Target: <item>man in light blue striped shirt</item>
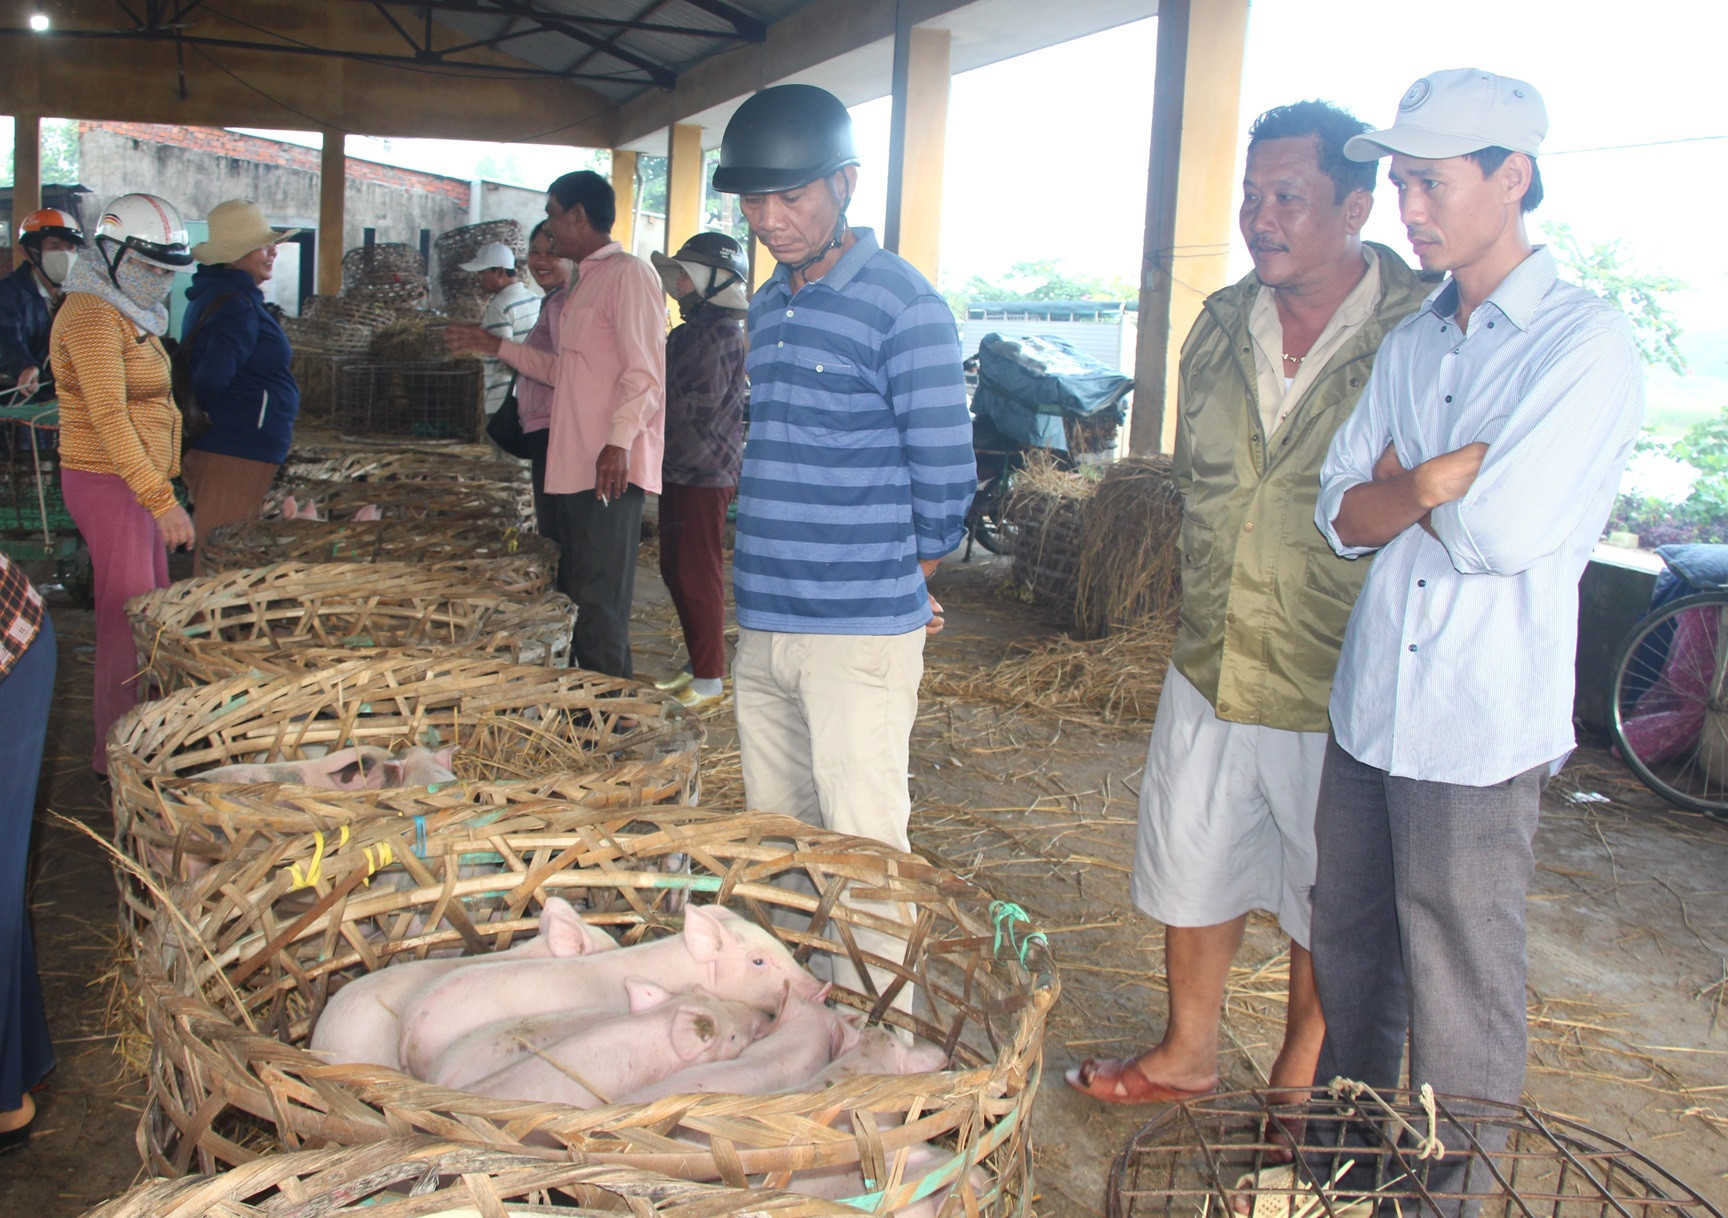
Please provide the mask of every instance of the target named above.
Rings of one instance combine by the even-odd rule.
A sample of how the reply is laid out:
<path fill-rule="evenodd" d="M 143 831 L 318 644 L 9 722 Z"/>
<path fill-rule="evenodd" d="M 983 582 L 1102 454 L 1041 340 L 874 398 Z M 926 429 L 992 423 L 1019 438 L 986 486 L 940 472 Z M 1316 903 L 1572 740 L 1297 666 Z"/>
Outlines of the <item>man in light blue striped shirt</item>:
<path fill-rule="evenodd" d="M 747 805 L 907 849 L 909 736 L 917 705 L 924 639 L 942 625 L 925 580 L 961 539 L 976 478 L 956 322 L 942 299 L 918 271 L 844 218 L 859 172 L 850 119 L 837 97 L 811 85 L 785 85 L 764 90 L 746 101 L 726 127 L 714 187 L 737 195 L 753 232 L 780 264 L 752 300 L 749 316 L 749 420 L 738 497 L 734 582 L 739 636 L 733 679 Z"/>
<path fill-rule="evenodd" d="M 1357 410 L 1336 436 L 1323 469 L 1315 521 L 1341 556 L 1378 553 L 1348 626 L 1329 704 L 1334 737 L 1326 759 L 1317 815 L 1318 873 L 1313 902 L 1313 962 L 1328 1032 L 1316 1077 L 1343 1076 L 1394 1087 L 1408 1031 L 1411 1085 L 1516 1104 L 1525 1074 L 1525 905 L 1541 791 L 1552 767 L 1573 748 L 1571 717 L 1578 581 L 1603 527 L 1642 421 L 1642 368 L 1627 320 L 1608 302 L 1558 279 L 1553 255 L 1528 243 L 1523 217 L 1542 197 L 1535 157 L 1547 123 L 1540 95 L 1527 83 L 1464 68 L 1425 76 L 1406 92 L 1394 127 L 1353 138 L 1345 154 L 1363 161 L 1389 155 L 1403 222 L 1423 269 L 1450 271 L 1446 282 L 1386 339 Z"/>

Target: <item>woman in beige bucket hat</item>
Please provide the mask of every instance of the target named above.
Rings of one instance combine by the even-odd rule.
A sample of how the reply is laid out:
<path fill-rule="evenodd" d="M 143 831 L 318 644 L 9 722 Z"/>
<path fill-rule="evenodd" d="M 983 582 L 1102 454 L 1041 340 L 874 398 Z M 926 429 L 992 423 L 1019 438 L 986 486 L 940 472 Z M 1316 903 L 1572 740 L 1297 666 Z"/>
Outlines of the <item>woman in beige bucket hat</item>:
<path fill-rule="evenodd" d="M 193 277 L 180 336 L 191 364 L 193 390 L 212 424 L 187 451 L 182 462 L 184 478 L 192 497 L 199 551 L 194 569 L 201 572 L 201 544 L 217 525 L 257 518 L 266 492 L 288 450 L 299 405 L 299 390 L 290 369 L 291 348 L 281 326 L 266 308 L 261 287 L 272 275 L 278 245 L 300 230 L 274 231 L 255 202 L 238 198 L 217 204 L 208 214 L 209 238 L 191 249 L 199 267 Z"/>

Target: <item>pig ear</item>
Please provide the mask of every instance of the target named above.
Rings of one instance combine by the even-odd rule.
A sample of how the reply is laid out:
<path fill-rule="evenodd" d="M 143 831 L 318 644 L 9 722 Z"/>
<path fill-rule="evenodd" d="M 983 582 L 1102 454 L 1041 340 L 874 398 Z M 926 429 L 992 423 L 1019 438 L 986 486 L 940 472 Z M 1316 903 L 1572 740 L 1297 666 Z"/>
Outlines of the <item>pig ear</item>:
<path fill-rule="evenodd" d="M 458 749 L 456 743 L 439 749 L 435 755 L 436 762 L 448 770 L 452 764 L 454 754 Z"/>
<path fill-rule="evenodd" d="M 830 1044 L 830 1060 L 850 1051 L 859 1046 L 862 1035 L 862 1014 L 853 1013 L 842 1016 L 834 1021 L 834 1028 Z"/>
<path fill-rule="evenodd" d="M 712 1012 L 695 1005 L 683 1005 L 676 1012 L 671 1031 L 672 1047 L 682 1060 L 689 1061 L 694 1060 L 708 1050 L 718 1035 L 718 1030 Z"/>
<path fill-rule="evenodd" d="M 716 914 L 716 908 L 711 906 L 693 905 L 686 909 L 683 935 L 686 941 L 686 946 L 693 958 L 700 962 L 716 961 L 735 941 L 735 937 Z"/>
<path fill-rule="evenodd" d="M 297 519 L 298 504 L 296 498 L 292 495 L 288 495 L 283 500 L 279 511 L 282 519 Z"/>
<path fill-rule="evenodd" d="M 671 995 L 663 986 L 642 977 L 627 977 L 624 981 L 630 1012 L 639 1013 L 665 1003 Z"/>
<path fill-rule="evenodd" d="M 562 898 L 554 897 L 548 900 L 539 918 L 540 934 L 546 941 L 550 954 L 555 957 L 573 957 L 591 954 L 596 951 L 595 934 L 582 920 L 572 905 Z"/>

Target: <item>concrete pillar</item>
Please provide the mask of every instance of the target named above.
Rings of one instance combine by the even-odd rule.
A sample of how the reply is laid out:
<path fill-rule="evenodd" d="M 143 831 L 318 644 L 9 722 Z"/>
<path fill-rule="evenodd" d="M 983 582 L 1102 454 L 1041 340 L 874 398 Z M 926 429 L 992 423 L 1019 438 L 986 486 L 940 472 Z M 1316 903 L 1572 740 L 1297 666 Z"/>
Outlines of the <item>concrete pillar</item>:
<path fill-rule="evenodd" d="M 14 117 L 14 180 L 12 214 L 11 218 L 14 242 L 18 225 L 25 216 L 41 207 L 40 117 L 33 113 L 17 113 Z"/>
<path fill-rule="evenodd" d="M 325 127 L 320 162 L 320 208 L 319 215 L 317 292 L 324 295 L 339 295 L 342 288 L 342 258 L 344 251 L 345 198 L 345 136 L 343 132 Z"/>
<path fill-rule="evenodd" d="M 1174 439 L 1177 371 L 1181 346 L 1207 295 L 1226 284 L 1228 254 L 1241 173 L 1235 159 L 1249 0 L 1161 0 L 1158 22 L 1154 101 L 1135 371 L 1136 387 L 1130 431 L 1130 452 L 1171 451 Z"/>
<path fill-rule="evenodd" d="M 910 261 L 934 284 L 938 278 L 946 131 L 950 84 L 950 32 L 944 29 L 913 27 L 898 30 L 895 47 L 885 246 Z"/>
<path fill-rule="evenodd" d="M 621 244 L 627 253 L 635 253 L 634 241 L 637 201 L 637 152 L 614 149 L 611 153 L 611 181 L 616 197 L 616 217 L 612 232 L 613 237 Z"/>
<path fill-rule="evenodd" d="M 703 227 L 704 176 L 703 171 L 702 128 L 694 124 L 677 124 L 672 129 L 668 167 L 666 253 L 672 253 Z"/>

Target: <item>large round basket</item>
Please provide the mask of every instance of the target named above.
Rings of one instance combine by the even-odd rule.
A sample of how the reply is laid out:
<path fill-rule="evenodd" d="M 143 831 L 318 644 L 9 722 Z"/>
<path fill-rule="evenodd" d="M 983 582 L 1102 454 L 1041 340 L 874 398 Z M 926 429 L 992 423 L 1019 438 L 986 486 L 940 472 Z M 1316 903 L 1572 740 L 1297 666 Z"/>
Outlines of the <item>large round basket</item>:
<path fill-rule="evenodd" d="M 505 1214 L 512 1218 L 616 1218 L 620 1212 L 678 1218 L 760 1215 L 775 1218 L 845 1218 L 858 1212 L 834 1202 L 766 1190 L 732 1190 L 610 1164 L 551 1161 L 497 1149 L 406 1136 L 357 1147 L 335 1147 L 266 1156 L 225 1172 L 144 1183 L 87 1213 L 84 1218 L 292 1218 L 470 1218 L 477 1214 Z"/>
<path fill-rule="evenodd" d="M 411 563 L 354 564 L 287 562 L 190 579 L 141 595 L 128 602 L 127 611 L 146 679 L 161 692 L 246 674 L 279 675 L 322 667 L 366 648 L 448 647 L 551 668 L 568 667 L 576 607 L 565 595 L 553 591 L 529 597 L 508 595 L 494 587 Z"/>
<path fill-rule="evenodd" d="M 497 460 L 489 456 L 477 458 L 461 450 L 472 446 L 455 446 L 451 452 L 430 448 L 383 447 L 368 443 L 362 450 L 324 446 L 296 446 L 282 465 L 283 478 L 359 482 L 479 481 L 528 483 L 525 468 L 518 463 Z"/>
<path fill-rule="evenodd" d="M 451 652 L 382 651 L 301 673 L 276 677 L 245 675 L 181 690 L 137 707 L 122 718 L 108 737 L 109 771 L 119 844 L 127 854 L 157 876 L 174 879 L 257 846 L 264 837 L 334 829 L 379 816 L 413 821 L 445 807 L 506 806 L 549 797 L 600 808 L 696 801 L 698 756 L 706 732 L 699 718 L 653 688 L 587 671 L 516 665 L 502 659 Z M 311 759 L 352 745 L 399 750 L 412 746 L 457 746 L 453 767 L 460 780 L 442 785 L 343 791 L 277 783 L 243 784 L 198 781 L 198 772 L 231 763 Z M 152 905 L 139 896 L 134 911 L 149 919 Z"/>
<path fill-rule="evenodd" d="M 553 585 L 559 549 L 552 541 L 499 520 L 424 521 L 386 520 L 371 522 L 286 520 L 254 521 L 221 526 L 211 531 L 200 548 L 207 572 L 267 566 L 281 561 L 358 563 L 407 562 L 426 564 L 439 571 L 483 580 L 511 594 L 541 594 Z"/>
<path fill-rule="evenodd" d="M 1045 1018 L 1060 989 L 1048 949 L 1017 909 L 911 854 L 775 816 L 663 807 L 621 813 L 523 805 L 487 826 L 447 824 L 417 837 L 377 820 L 348 845 L 322 856 L 308 896 L 307 859 L 236 858 L 174 892 L 182 916 L 160 918 L 143 933 L 136 959 L 141 1008 L 151 1046 L 150 1095 L 139 1138 L 151 1169 L 166 1174 L 241 1162 L 267 1150 L 333 1142 L 357 1144 L 411 1131 L 539 1155 L 575 1155 L 739 1187 L 798 1188 L 792 1173 L 825 1165 L 859 1169 L 867 1191 L 845 1200 L 883 1214 L 958 1181 L 950 1213 L 1023 1214 L 1030 1199 L 1030 1117 L 1040 1073 Z M 543 900 L 562 895 L 627 944 L 677 932 L 685 901 L 718 902 L 776 934 L 800 960 L 827 953 L 891 979 L 865 993 L 835 986 L 835 999 L 947 1050 L 947 1071 L 899 1076 L 864 1075 L 822 1091 L 753 1096 L 691 1095 L 597 1108 L 493 1099 L 430 1085 L 382 1067 L 327 1063 L 303 1047 L 333 987 L 349 977 L 437 949 L 498 950 L 531 929 Z M 924 1142 L 954 1153 L 926 1176 L 909 1177 L 904 1153 Z M 848 885 L 888 904 L 889 914 L 868 914 L 838 901 Z M 667 1136 L 676 1126 L 707 1138 L 696 1145 Z M 497 872 L 471 874 L 482 852 L 496 860 Z M 867 957 L 856 946 L 866 933 L 879 946 Z M 806 880 L 818 895 L 776 882 Z"/>
<path fill-rule="evenodd" d="M 531 484 L 524 481 L 497 483 L 455 479 L 414 482 L 362 483 L 343 480 L 290 478 L 280 479 L 264 494 L 263 509 L 268 516 L 280 516 L 289 497 L 295 498 L 297 508 L 314 506 L 322 518 L 333 521 L 350 520 L 364 507 L 377 508 L 384 520 L 498 519 L 520 527 L 531 527 L 534 520 Z"/>

